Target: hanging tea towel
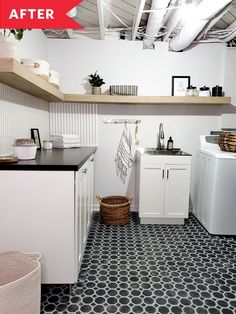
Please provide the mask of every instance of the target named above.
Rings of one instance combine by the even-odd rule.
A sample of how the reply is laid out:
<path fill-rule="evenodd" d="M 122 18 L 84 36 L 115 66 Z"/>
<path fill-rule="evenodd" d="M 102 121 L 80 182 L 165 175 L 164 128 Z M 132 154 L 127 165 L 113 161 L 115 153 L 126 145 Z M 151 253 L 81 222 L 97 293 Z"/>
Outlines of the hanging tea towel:
<path fill-rule="evenodd" d="M 125 123 L 124 129 L 119 143 L 115 159 L 116 167 L 116 172 L 124 184 L 128 169 L 131 168 L 134 161 L 134 156 L 132 153 L 132 138 L 130 130 L 127 125 L 127 123 Z"/>

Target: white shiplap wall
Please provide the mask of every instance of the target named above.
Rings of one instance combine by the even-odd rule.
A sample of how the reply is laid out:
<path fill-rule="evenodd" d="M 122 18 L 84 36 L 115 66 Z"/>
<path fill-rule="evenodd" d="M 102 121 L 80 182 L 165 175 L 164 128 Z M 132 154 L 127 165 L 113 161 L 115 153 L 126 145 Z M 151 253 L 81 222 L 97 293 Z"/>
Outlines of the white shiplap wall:
<path fill-rule="evenodd" d="M 48 102 L 22 92 L 2 84 L 0 84 L 0 137 L 13 137 L 17 138 L 24 137 L 30 137 L 30 128 L 38 128 L 40 131 L 41 139 L 48 138 L 49 134 L 49 107 Z"/>
<path fill-rule="evenodd" d="M 76 134 L 80 135 L 81 139 L 81 146 L 97 146 L 97 104 L 91 103 L 69 103 L 50 103 L 50 134 Z"/>

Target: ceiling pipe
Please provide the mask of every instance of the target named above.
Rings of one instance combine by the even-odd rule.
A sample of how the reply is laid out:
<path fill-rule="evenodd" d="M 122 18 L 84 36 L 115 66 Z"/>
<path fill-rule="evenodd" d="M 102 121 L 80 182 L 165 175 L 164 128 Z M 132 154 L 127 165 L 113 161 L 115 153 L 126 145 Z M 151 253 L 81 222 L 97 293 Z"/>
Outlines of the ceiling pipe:
<path fill-rule="evenodd" d="M 228 36 L 223 40 L 226 42 L 228 42 L 236 37 L 236 21 L 235 21 L 229 25 L 225 30 L 229 30 L 230 32 Z"/>
<path fill-rule="evenodd" d="M 178 35 L 174 36 L 170 41 L 169 46 L 172 51 L 180 51 L 186 48 L 190 45 L 211 19 L 228 5 L 233 0 L 219 0 L 215 1 L 209 0 L 202 0 L 198 5 L 189 12 L 187 17 L 181 21 L 182 26 Z"/>
<path fill-rule="evenodd" d="M 167 10 L 167 8 L 170 2 L 170 0 L 153 0 L 152 3 L 151 10 L 155 10 L 154 11 L 150 13 L 148 21 L 146 28 L 146 35 L 148 39 L 149 42 L 154 42 L 155 39 L 163 25 L 163 21 Z"/>
<path fill-rule="evenodd" d="M 208 33 L 211 29 L 225 14 L 232 8 L 232 4 L 228 5 L 224 8 L 224 9 L 220 11 L 220 13 L 215 16 L 207 25 L 204 29 L 204 31 L 200 33 L 196 39 L 197 40 L 203 39 L 207 38 L 207 35 Z"/>

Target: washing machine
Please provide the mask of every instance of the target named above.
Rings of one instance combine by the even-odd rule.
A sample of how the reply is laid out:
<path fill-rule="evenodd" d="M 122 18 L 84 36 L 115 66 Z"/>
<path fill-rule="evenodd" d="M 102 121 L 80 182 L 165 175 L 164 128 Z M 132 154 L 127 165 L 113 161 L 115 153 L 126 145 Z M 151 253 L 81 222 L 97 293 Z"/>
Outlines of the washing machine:
<path fill-rule="evenodd" d="M 210 234 L 223 235 L 236 235 L 236 153 L 228 152 L 223 152 L 218 145 L 218 135 L 210 135 L 208 136 L 200 136 L 200 145 L 197 151 L 195 166 L 194 195 L 193 198 L 193 213 Z"/>

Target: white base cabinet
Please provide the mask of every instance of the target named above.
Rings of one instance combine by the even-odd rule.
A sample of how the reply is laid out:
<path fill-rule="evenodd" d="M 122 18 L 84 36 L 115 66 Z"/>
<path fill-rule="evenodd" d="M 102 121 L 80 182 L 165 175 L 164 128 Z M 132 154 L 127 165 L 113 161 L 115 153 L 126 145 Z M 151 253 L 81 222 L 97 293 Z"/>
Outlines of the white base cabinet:
<path fill-rule="evenodd" d="M 0 201 L 1 205 L 0 212 L 0 251 L 20 250 L 26 252 L 40 252 L 42 255 L 41 261 L 42 269 L 42 283 L 75 283 L 77 279 L 84 250 L 91 218 L 92 208 L 93 186 L 93 155 L 78 172 L 70 171 L 0 171 Z"/>
<path fill-rule="evenodd" d="M 190 180 L 191 160 L 191 156 L 152 156 L 144 155 L 138 152 L 137 180 L 138 188 L 138 199 L 139 215 L 141 223 L 175 224 L 184 224 L 184 218 L 188 218 L 189 200 Z"/>

